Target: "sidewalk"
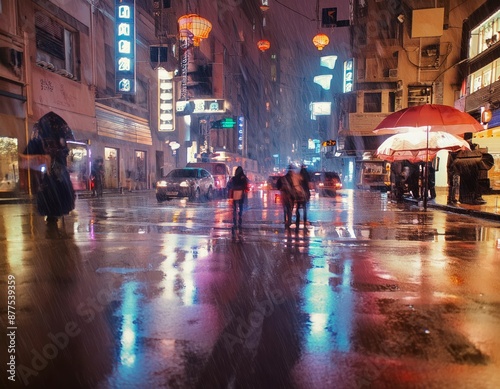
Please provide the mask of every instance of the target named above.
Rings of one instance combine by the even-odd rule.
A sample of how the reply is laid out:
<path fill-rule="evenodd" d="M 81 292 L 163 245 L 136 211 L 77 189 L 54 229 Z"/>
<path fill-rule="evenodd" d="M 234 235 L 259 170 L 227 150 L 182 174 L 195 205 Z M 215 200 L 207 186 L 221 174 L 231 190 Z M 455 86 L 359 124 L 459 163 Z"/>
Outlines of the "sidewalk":
<path fill-rule="evenodd" d="M 7 204 L 21 204 L 34 203 L 36 199 L 35 195 L 21 194 L 16 195 L 12 195 L 10 198 L 8 194 L 4 197 L 0 195 L 0 205 Z M 137 190 L 130 192 L 126 190 L 121 191 L 118 189 L 103 190 L 103 197 L 122 196 L 138 195 L 143 194 L 149 193 L 155 190 L 149 189 Z M 76 191 L 77 199 L 90 199 L 95 198 L 90 191 Z"/>
<path fill-rule="evenodd" d="M 481 218 L 500 222 L 500 193 L 494 193 L 481 196 L 486 202 L 486 204 L 478 205 L 473 205 L 457 203 L 450 205 L 447 204 L 447 190 L 443 189 L 441 190 L 437 190 L 436 198 L 428 201 L 427 206 L 428 209 L 439 209 L 451 212 L 468 215 Z M 417 200 L 407 198 L 406 201 L 417 203 Z"/>

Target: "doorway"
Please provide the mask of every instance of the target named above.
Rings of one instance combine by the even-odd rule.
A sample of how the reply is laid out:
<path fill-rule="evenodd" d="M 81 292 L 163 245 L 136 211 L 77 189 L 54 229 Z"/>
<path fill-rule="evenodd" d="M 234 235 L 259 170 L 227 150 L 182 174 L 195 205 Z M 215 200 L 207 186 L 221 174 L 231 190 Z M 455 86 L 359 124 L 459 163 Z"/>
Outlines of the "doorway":
<path fill-rule="evenodd" d="M 105 147 L 104 152 L 105 155 L 104 160 L 104 187 L 110 189 L 119 187 L 119 174 L 118 176 L 119 168 L 118 164 L 119 158 L 119 149 L 107 147 Z"/>
<path fill-rule="evenodd" d="M 137 150 L 135 152 L 135 160 L 136 180 L 136 184 L 139 189 L 147 189 L 147 184 L 146 179 L 147 181 L 146 158 L 146 152 Z"/>

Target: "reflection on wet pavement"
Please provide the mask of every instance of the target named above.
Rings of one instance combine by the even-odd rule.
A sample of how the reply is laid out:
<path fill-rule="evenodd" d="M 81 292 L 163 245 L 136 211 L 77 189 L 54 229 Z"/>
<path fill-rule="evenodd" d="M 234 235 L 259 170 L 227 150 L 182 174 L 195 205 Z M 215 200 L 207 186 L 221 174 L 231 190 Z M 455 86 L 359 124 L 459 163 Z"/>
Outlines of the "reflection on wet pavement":
<path fill-rule="evenodd" d="M 17 387 L 133 388 L 146 387 L 189 388 L 244 387 L 248 388 L 469 387 L 481 381 L 487 389 L 500 381 L 499 361 L 500 287 L 498 273 L 500 225 L 436 211 L 425 211 L 388 202 L 385 195 L 348 193 L 334 198 L 314 198 L 311 204 L 309 233 L 283 231 L 281 206 L 268 197 L 252 196 L 245 211 L 243 232 L 233 238 L 230 231 L 231 215 L 226 199 L 208 205 L 178 201 L 159 205 L 152 198 L 120 197 L 110 200 L 79 202 L 76 212 L 50 229 L 29 206 L 10 206 L 0 209 L 0 252 L 2 274 L 12 274 L 16 277 Z"/>

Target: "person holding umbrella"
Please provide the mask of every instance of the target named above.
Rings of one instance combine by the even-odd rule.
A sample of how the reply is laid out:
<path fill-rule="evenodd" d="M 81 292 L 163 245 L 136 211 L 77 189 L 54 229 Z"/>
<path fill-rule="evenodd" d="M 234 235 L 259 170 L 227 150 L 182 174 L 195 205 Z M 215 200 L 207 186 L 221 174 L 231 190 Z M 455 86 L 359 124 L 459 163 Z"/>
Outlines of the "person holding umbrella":
<path fill-rule="evenodd" d="M 431 162 L 438 150 L 447 150 L 451 151 L 470 149 L 469 145 L 462 139 L 454 137 L 452 146 L 445 146 L 440 142 L 447 140 L 449 136 L 482 131 L 483 127 L 474 117 L 453 107 L 437 104 L 423 104 L 402 109 L 389 115 L 372 131 L 378 135 L 389 134 L 395 134 L 384 141 L 377 151 L 378 158 L 390 161 L 406 159 L 412 162 L 422 162 L 426 163 Z M 388 147 L 387 142 L 394 142 L 399 134 L 403 136 L 408 133 L 409 139 L 403 139 L 410 142 L 410 147 Z M 427 194 L 429 186 L 429 170 L 425 169 L 423 180 L 424 184 L 424 193 Z M 414 143 L 416 138 L 422 135 L 423 145 L 417 147 Z M 423 195 L 423 202 L 424 210 L 427 206 L 427 195 Z M 436 146 L 431 144 L 436 140 Z"/>
<path fill-rule="evenodd" d="M 40 121 L 34 125 L 32 138 L 28 144 L 26 151 L 27 154 L 32 154 L 31 150 L 36 150 L 36 153 L 42 153 L 50 157 L 50 163 L 47 170 L 44 174 L 38 191 L 36 195 L 37 209 L 41 216 L 46 216 L 47 224 L 52 224 L 57 223 L 58 218 L 67 214 L 75 208 L 75 203 L 76 195 L 67 168 L 67 157 L 69 153 L 69 149 L 67 145 L 67 140 L 75 140 L 72 131 L 64 120 L 58 115 L 53 112 L 50 112 L 41 117 Z"/>

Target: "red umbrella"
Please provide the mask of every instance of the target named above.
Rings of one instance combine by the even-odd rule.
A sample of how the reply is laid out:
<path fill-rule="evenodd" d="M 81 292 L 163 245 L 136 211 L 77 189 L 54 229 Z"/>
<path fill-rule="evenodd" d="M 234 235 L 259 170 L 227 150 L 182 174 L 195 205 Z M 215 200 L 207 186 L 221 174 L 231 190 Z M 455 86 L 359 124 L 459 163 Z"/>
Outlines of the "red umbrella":
<path fill-rule="evenodd" d="M 426 152 L 429 153 L 429 132 L 441 131 L 457 135 L 467 133 L 478 132 L 483 130 L 481 124 L 469 114 L 449 106 L 434 104 L 424 104 L 403 109 L 389 115 L 372 131 L 377 134 L 392 134 L 408 132 L 412 132 L 418 130 L 424 130 L 427 134 Z M 424 185 L 424 210 L 427 206 L 427 189 L 428 185 L 427 168 Z M 430 160 L 427 154 L 425 161 Z"/>
<path fill-rule="evenodd" d="M 457 135 L 472 132 L 478 132 L 484 130 L 481 124 L 473 117 L 467 113 L 450 106 L 434 104 L 424 104 L 410 107 L 400 110 L 389 115 L 373 130 L 374 133 L 381 134 L 391 134 L 412 131 L 418 128 L 429 131 L 442 131 Z"/>

